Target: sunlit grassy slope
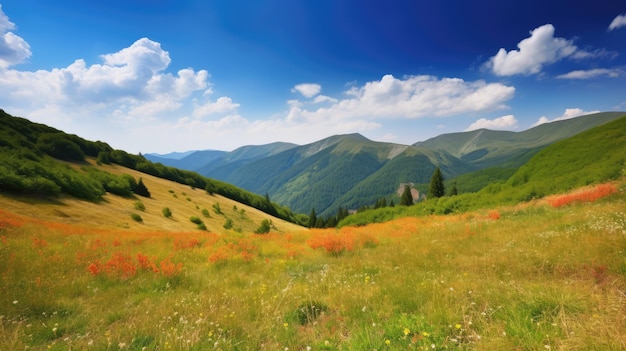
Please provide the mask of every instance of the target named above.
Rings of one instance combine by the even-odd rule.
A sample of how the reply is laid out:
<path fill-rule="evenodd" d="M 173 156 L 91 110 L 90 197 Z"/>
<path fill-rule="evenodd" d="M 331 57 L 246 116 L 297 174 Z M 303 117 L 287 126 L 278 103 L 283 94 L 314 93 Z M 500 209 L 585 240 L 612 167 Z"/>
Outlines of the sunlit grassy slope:
<path fill-rule="evenodd" d="M 195 216 L 202 220 L 208 231 L 215 233 L 224 233 L 228 231 L 254 232 L 264 219 L 271 220 L 275 230 L 282 232 L 300 229 L 297 225 L 271 216 L 256 209 L 239 203 L 219 195 L 208 195 L 204 189 L 194 189 L 188 186 L 155 177 L 117 165 L 98 165 L 90 159 L 92 166 L 114 174 L 130 174 L 136 179 L 142 178 L 151 194 L 150 198 L 135 196 L 131 198 L 108 194 L 103 197 L 103 201 L 89 202 L 69 197 L 63 197 L 53 200 L 44 200 L 33 197 L 0 196 L 0 208 L 13 209 L 17 212 L 31 215 L 43 220 L 80 225 L 95 228 L 114 228 L 140 230 L 151 230 L 190 231 L 197 230 L 197 225 L 190 221 L 190 217 Z M 170 209 L 172 216 L 168 218 L 162 214 L 165 207 Z M 223 226 L 229 218 L 232 223 L 232 228 L 227 230 Z M 131 214 L 139 215 L 143 221 L 139 222 L 131 218 Z M 144 210 L 136 209 L 137 202 L 143 204 Z M 218 214 L 214 208 L 218 205 L 222 213 Z M 69 164 L 79 169 L 85 165 Z"/>
<path fill-rule="evenodd" d="M 82 203 L 83 209 L 68 202 L 61 206 L 17 202 L 1 196 L 0 222 L 0 350 L 306 350 L 442 350 L 626 350 L 626 180 L 519 205 L 446 216 L 407 217 L 380 224 L 324 230 L 298 230 L 260 235 L 230 230 L 218 235 L 205 231 L 191 231 L 187 216 L 219 199 L 226 214 L 235 217 L 225 200 L 169 184 L 163 186 L 144 176 L 154 200 L 145 199 L 144 225 L 131 222 L 128 213 L 133 211 L 133 200 L 109 199 L 107 206 Z M 160 207 L 164 198 L 174 198 L 173 220 L 159 230 Z"/>

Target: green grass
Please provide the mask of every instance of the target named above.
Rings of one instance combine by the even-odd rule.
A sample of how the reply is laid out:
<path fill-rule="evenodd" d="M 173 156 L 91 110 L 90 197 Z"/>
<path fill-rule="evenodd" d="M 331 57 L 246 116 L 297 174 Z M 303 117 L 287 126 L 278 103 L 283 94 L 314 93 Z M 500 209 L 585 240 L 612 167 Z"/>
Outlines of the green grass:
<path fill-rule="evenodd" d="M 522 350 L 617 350 L 626 348 L 626 322 L 624 318 L 626 282 L 626 184 L 622 181 L 619 192 L 599 201 L 553 208 L 544 202 L 446 216 L 406 217 L 382 224 L 334 229 L 265 234 L 190 232 L 88 228 L 19 216 L 3 210 L 0 215 L 0 349 L 62 350 L 73 349 L 119 350 L 200 350 L 211 349 L 234 350 L 373 350 L 399 349 Z M 311 249 L 311 240 L 329 237 L 340 238 L 347 248 L 339 255 L 326 253 L 326 248 Z M 147 268 L 140 268 L 138 254 L 143 255 Z M 125 263 L 132 262 L 137 269 L 134 275 Z"/>

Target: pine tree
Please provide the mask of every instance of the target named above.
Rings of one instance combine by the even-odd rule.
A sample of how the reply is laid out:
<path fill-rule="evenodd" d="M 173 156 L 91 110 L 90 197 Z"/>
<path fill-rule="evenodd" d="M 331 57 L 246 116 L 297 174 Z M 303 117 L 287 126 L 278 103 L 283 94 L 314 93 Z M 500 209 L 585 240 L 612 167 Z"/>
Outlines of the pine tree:
<path fill-rule="evenodd" d="M 455 181 L 452 185 L 449 196 L 454 196 L 458 195 L 458 190 L 456 184 L 456 182 Z"/>
<path fill-rule="evenodd" d="M 429 190 L 428 194 L 428 198 L 437 198 L 441 197 L 445 195 L 445 189 L 443 176 L 439 167 L 437 167 L 434 172 L 431 178 Z"/>
<path fill-rule="evenodd" d="M 138 182 L 136 187 L 133 190 L 134 193 L 141 196 L 148 197 L 148 198 L 152 196 L 151 195 L 149 191 L 145 185 L 144 184 L 142 178 L 140 178 Z"/>
<path fill-rule="evenodd" d="M 404 188 L 403 192 L 400 199 L 400 205 L 406 206 L 410 206 L 413 205 L 413 197 L 411 193 L 411 189 L 409 185 L 405 185 Z"/>
<path fill-rule="evenodd" d="M 317 218 L 316 213 L 314 207 L 310 212 L 308 226 L 309 228 L 313 228 L 316 227 L 317 222 Z"/>

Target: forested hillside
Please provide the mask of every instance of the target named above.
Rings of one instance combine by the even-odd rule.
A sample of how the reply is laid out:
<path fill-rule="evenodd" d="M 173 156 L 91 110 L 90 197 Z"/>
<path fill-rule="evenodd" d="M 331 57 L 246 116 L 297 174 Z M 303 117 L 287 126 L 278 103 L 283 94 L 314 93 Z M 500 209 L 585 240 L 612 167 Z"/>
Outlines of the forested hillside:
<path fill-rule="evenodd" d="M 368 210 L 346 218 L 339 225 L 359 225 L 412 215 L 460 213 L 472 210 L 522 202 L 543 198 L 553 194 L 565 192 L 584 186 L 617 179 L 626 176 L 626 116 L 623 117 L 554 143 L 544 148 L 507 178 L 509 170 L 501 169 L 503 180 L 491 179 L 490 184 L 476 192 L 443 197 L 423 202 L 410 207 L 399 207 Z M 482 175 L 487 180 L 490 174 L 495 174 L 496 168 Z"/>
<path fill-rule="evenodd" d="M 43 196 L 55 196 L 65 194 L 91 201 L 99 201 L 106 192 L 127 196 L 136 193 L 140 180 L 124 175 L 116 175 L 94 169 L 86 162 L 86 158 L 92 158 L 103 164 L 116 164 L 151 175 L 205 190 L 210 193 L 216 193 L 261 210 L 274 216 L 294 222 L 299 222 L 298 216 L 289 209 L 272 202 L 266 197 L 236 187 L 222 181 L 207 178 L 195 172 L 182 170 L 149 161 L 141 155 L 133 155 L 121 150 L 115 150 L 102 141 L 89 141 L 75 135 L 71 135 L 42 124 L 33 123 L 26 119 L 12 116 L 0 110 L 0 157 L 3 161 L 0 165 L 0 190 Z"/>
<path fill-rule="evenodd" d="M 297 212 L 307 213 L 313 209 L 320 215 L 325 217 L 333 215 L 341 208 L 355 209 L 371 205 L 382 198 L 388 203 L 400 201 L 395 192 L 400 183 L 413 183 L 423 193 L 435 168 L 440 167 L 448 185 L 455 184 L 461 193 L 478 191 L 492 182 L 505 180 L 539 151 L 551 143 L 573 136 L 583 131 L 608 122 L 625 114 L 617 112 L 588 115 L 572 119 L 543 124 L 522 132 L 481 130 L 443 135 L 411 146 L 372 141 L 358 134 L 335 136 L 302 146 L 290 146 L 287 150 L 268 156 L 247 161 L 226 162 L 218 167 L 208 166 L 202 174 L 230 182 L 245 189 L 261 194 L 267 194 L 273 199 Z"/>

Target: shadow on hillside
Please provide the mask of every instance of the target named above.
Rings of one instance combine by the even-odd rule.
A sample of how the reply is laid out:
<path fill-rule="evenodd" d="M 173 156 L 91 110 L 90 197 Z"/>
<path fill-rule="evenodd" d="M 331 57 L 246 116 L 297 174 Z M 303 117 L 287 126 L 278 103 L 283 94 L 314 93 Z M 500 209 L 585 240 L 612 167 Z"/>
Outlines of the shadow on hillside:
<path fill-rule="evenodd" d="M 50 205 L 67 206 L 62 200 L 62 197 L 53 197 L 41 195 L 31 194 L 25 194 L 12 192 L 2 191 L 2 195 L 12 200 L 18 201 L 26 204 L 35 205 L 41 205 L 46 204 Z"/>

